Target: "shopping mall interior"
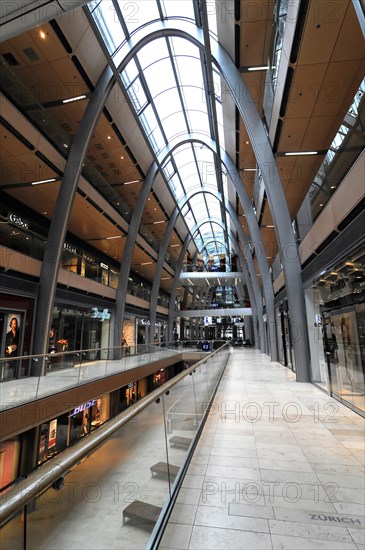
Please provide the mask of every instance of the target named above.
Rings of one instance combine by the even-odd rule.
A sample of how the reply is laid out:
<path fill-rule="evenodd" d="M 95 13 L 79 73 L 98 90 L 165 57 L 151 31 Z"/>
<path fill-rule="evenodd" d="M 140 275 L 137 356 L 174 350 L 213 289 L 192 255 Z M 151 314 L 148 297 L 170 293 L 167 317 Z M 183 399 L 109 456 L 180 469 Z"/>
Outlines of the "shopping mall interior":
<path fill-rule="evenodd" d="M 131 549 L 315 549 L 364 550 L 365 282 L 365 83 L 364 68 L 365 6 L 363 0 L 47 0 L 6 1 L 0 8 L 0 125 L 1 129 L 0 212 L 0 543 L 5 550 Z"/>

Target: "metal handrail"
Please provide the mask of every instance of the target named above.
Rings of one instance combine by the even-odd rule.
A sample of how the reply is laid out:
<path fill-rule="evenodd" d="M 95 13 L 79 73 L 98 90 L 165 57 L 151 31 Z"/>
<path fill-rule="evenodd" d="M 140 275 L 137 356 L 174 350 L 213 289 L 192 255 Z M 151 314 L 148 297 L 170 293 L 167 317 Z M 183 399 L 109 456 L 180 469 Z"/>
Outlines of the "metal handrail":
<path fill-rule="evenodd" d="M 37 358 L 37 359 L 52 357 L 60 355 L 73 354 L 78 354 L 90 352 L 95 352 L 99 351 L 119 349 L 122 350 L 126 347 L 118 346 L 107 346 L 109 347 L 91 348 L 87 349 L 75 350 L 56 352 L 52 353 L 50 352 L 43 354 L 33 354 L 21 356 L 5 358 L 0 358 L 0 362 L 18 361 L 20 360 Z M 167 347 L 168 345 L 175 344 L 175 342 L 167 342 L 167 343 L 159 343 L 131 344 L 127 347 L 141 347 L 146 346 L 161 347 L 161 344 L 164 344 L 164 347 Z"/>
<path fill-rule="evenodd" d="M 99 448 L 102 444 L 120 428 L 140 412 L 187 376 L 191 374 L 219 351 L 228 346 L 225 344 L 216 350 L 167 382 L 162 387 L 157 389 L 112 419 L 80 442 L 63 452 L 55 458 L 41 466 L 26 478 L 14 484 L 9 490 L 0 495 L 0 527 L 4 525 L 8 520 L 30 501 L 34 499 L 41 494 L 60 478 L 62 478 L 74 468 L 77 464 Z"/>

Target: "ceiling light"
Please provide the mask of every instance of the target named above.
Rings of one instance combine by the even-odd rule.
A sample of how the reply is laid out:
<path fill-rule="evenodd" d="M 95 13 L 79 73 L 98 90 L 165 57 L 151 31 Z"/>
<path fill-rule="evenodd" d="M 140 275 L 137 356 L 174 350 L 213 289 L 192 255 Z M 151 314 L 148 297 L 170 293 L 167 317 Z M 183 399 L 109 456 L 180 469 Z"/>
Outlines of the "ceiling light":
<path fill-rule="evenodd" d="M 106 240 L 115 239 L 122 238 L 122 236 L 120 235 L 116 235 L 118 236 L 112 236 L 106 237 Z"/>
<path fill-rule="evenodd" d="M 111 136 L 107 136 L 107 139 L 110 140 L 111 138 Z"/>
<path fill-rule="evenodd" d="M 258 170 L 255 168 L 244 168 L 243 171 L 251 172 L 255 172 Z"/>
<path fill-rule="evenodd" d="M 46 38 L 46 35 L 44 31 L 40 31 L 40 36 L 43 40 L 44 39 Z"/>
<path fill-rule="evenodd" d="M 323 203 L 322 203 L 318 206 L 323 207 Z"/>
<path fill-rule="evenodd" d="M 45 211 L 42 212 L 43 215 L 47 215 L 47 212 Z M 45 242 L 46 242 L 46 241 L 45 240 Z"/>
<path fill-rule="evenodd" d="M 141 265 L 151 265 L 154 263 L 152 262 L 145 262 L 141 263 Z"/>
<path fill-rule="evenodd" d="M 177 247 L 181 245 L 179 244 L 175 244 L 171 245 L 171 247 Z"/>
<path fill-rule="evenodd" d="M 285 153 L 285 156 L 297 156 L 312 155 L 316 155 L 319 153 L 316 151 L 302 151 L 300 152 L 289 152 Z"/>
<path fill-rule="evenodd" d="M 165 223 L 165 220 L 160 220 L 162 221 L 156 221 L 152 223 L 154 224 L 158 224 Z"/>
<path fill-rule="evenodd" d="M 124 158 L 124 156 L 119 157 L 123 160 Z"/>
<path fill-rule="evenodd" d="M 271 67 L 265 66 L 257 66 L 255 67 L 248 67 L 247 71 L 261 71 L 269 69 Z"/>
<path fill-rule="evenodd" d="M 330 187 L 332 188 L 330 189 L 335 189 L 336 187 L 336 185 L 334 185 Z"/>
<path fill-rule="evenodd" d="M 131 180 L 133 181 L 124 182 L 123 185 L 127 185 L 135 183 L 139 183 L 141 181 L 139 180 Z"/>
<path fill-rule="evenodd" d="M 168 280 L 171 278 L 169 277 L 162 277 L 161 280 Z"/>
<path fill-rule="evenodd" d="M 56 181 L 56 178 L 51 178 L 49 179 L 41 180 L 33 182 L 31 182 L 31 185 L 37 185 L 45 183 L 48 183 Z"/>
<path fill-rule="evenodd" d="M 273 228 L 276 226 L 272 225 L 267 225 L 264 227 L 269 228 Z"/>
<path fill-rule="evenodd" d="M 65 99 L 61 102 L 65 104 L 67 103 L 81 100 L 86 98 L 86 95 L 84 94 L 82 95 L 73 97 L 68 99 Z"/>
<path fill-rule="evenodd" d="M 244 143 L 248 144 L 251 142 L 247 141 Z"/>

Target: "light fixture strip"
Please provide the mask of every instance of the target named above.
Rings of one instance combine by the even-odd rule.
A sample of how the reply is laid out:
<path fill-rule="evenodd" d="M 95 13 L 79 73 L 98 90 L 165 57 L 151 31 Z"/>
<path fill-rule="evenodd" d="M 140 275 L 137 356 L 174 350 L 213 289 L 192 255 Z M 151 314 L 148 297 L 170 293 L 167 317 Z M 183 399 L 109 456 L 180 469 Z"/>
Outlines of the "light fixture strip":
<path fill-rule="evenodd" d="M 63 100 L 62 103 L 66 104 L 67 103 L 78 101 L 86 98 L 86 96 L 84 93 L 83 95 L 77 96 Z"/>
<path fill-rule="evenodd" d="M 56 180 L 56 178 L 51 178 L 49 179 L 41 180 L 33 182 L 31 182 L 31 185 L 37 185 L 47 183 L 55 182 Z"/>
<path fill-rule="evenodd" d="M 286 151 L 285 156 L 300 156 L 313 155 L 317 155 L 318 153 L 318 151 L 304 151 L 300 152 L 300 151 L 298 152 L 287 152 Z"/>

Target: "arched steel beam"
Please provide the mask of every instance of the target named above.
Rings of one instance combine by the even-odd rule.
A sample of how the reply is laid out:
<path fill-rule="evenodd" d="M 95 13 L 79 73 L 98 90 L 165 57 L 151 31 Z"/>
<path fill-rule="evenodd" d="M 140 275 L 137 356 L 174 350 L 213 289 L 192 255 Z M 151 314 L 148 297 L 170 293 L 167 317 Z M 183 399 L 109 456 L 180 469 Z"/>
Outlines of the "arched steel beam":
<path fill-rule="evenodd" d="M 208 218 L 197 223 L 192 229 L 190 233 L 186 238 L 177 263 L 171 293 L 169 308 L 168 333 L 169 337 L 172 338 L 174 314 L 175 310 L 175 300 L 177 292 L 177 287 L 182 267 L 183 260 L 189 243 L 196 231 L 198 231 L 199 227 L 208 221 L 213 221 L 219 225 L 224 224 L 221 220 L 213 218 Z M 262 301 L 260 298 L 256 303 L 259 326 L 260 333 L 260 337 L 257 345 L 260 346 L 265 342 L 264 335 L 263 316 Z M 261 292 L 258 284 L 256 272 L 253 264 L 252 259 L 247 264 L 251 279 L 253 291 L 253 295 L 261 297 Z M 236 220 L 236 230 L 243 242 L 245 242 L 245 237 L 241 226 L 238 221 L 237 216 L 235 221 L 232 217 L 234 224 Z"/>
<path fill-rule="evenodd" d="M 184 207 L 186 203 L 195 195 L 203 192 L 211 195 L 221 202 L 221 196 L 219 192 L 207 187 L 200 187 L 190 191 L 186 196 L 179 201 L 177 207 L 173 212 L 167 226 L 159 251 L 157 262 L 155 268 L 155 274 L 152 289 L 150 303 L 150 327 L 153 327 L 156 321 L 156 316 L 157 300 L 162 271 L 163 264 L 167 251 L 168 243 L 174 226 L 179 213 Z M 245 251 L 248 257 L 249 269 L 251 280 L 250 284 L 252 292 L 250 299 L 251 303 L 255 303 L 256 313 L 257 311 L 255 327 L 257 328 L 257 320 L 259 320 L 259 334 L 255 330 L 255 340 L 258 350 L 265 343 L 263 319 L 262 296 L 257 279 L 257 275 L 253 265 L 252 255 L 245 235 L 241 225 L 234 211 L 227 201 L 230 208 L 229 212 L 237 231 L 240 235 Z M 161 166 L 172 152 L 169 148 L 169 153 L 163 152 L 161 155 Z M 262 350 L 265 353 L 269 353 L 265 345 Z M 150 332 L 150 339 L 152 336 L 152 332 Z M 258 336 L 262 334 L 262 339 Z M 173 151 L 178 145 L 171 150 Z M 207 223 L 206 219 L 203 223 Z"/>
<path fill-rule="evenodd" d="M 279 174 L 268 138 L 250 93 L 238 70 L 229 56 L 219 44 L 212 42 L 212 57 L 228 86 L 250 138 L 263 179 L 279 245 L 291 315 L 292 333 L 301 332 L 294 340 L 294 352 L 296 361 L 298 381 L 310 381 L 309 364 L 310 360 L 304 301 L 301 279 L 301 268 L 296 241 L 292 229 L 290 217 Z M 47 346 L 48 335 L 57 279 L 58 267 L 70 213 L 81 171 L 82 165 L 94 128 L 114 82 L 113 70 L 108 66 L 101 75 L 87 107 L 69 155 L 57 201 L 47 243 L 41 272 L 36 314 L 36 326 L 34 348 L 35 353 L 45 353 Z M 167 20 L 150 23 L 141 28 L 122 46 L 120 52 L 122 61 L 118 67 L 120 73 L 132 58 L 142 47 L 158 38 L 176 36 L 189 40 L 199 48 L 204 49 L 204 38 L 200 29 L 186 21 Z"/>

